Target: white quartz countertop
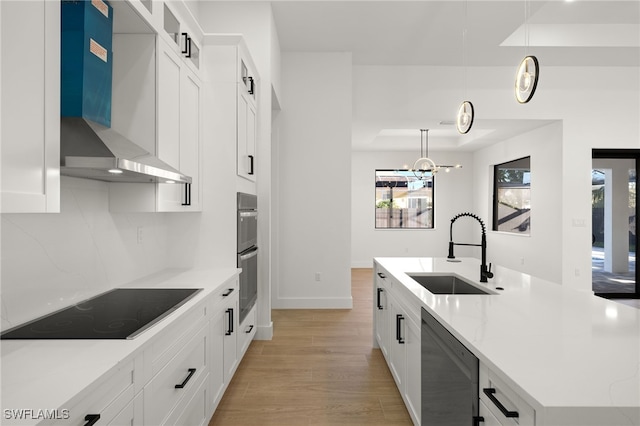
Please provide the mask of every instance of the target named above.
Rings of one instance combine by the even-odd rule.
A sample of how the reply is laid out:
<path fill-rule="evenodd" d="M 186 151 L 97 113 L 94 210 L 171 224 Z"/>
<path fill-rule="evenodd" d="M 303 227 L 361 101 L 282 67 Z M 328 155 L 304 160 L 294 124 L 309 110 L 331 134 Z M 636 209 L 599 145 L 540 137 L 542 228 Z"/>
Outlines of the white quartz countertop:
<path fill-rule="evenodd" d="M 93 383 L 120 363 L 130 360 L 133 355 L 142 348 L 155 336 L 218 288 L 236 275 L 239 270 L 234 268 L 213 270 L 199 269 L 169 269 L 132 282 L 120 287 L 145 288 L 149 287 L 166 288 L 203 288 L 196 295 L 176 310 L 133 339 L 99 340 L 0 340 L 0 367 L 1 387 L 0 400 L 2 410 L 0 424 L 34 424 L 38 421 L 26 419 L 23 423 L 6 419 L 4 410 L 50 410 L 70 408 L 86 392 L 90 392 Z"/>
<path fill-rule="evenodd" d="M 479 260 L 472 258 L 458 258 L 459 262 L 453 263 L 444 258 L 375 258 L 376 262 L 419 299 L 423 307 L 437 319 L 485 364 L 504 378 L 534 406 L 539 408 L 568 407 L 578 408 L 585 407 L 621 408 L 632 417 L 632 424 L 640 423 L 640 310 L 595 296 L 591 293 L 568 289 L 562 286 L 499 266 L 492 268 L 495 276 L 485 284 L 479 282 L 480 273 Z M 496 291 L 498 295 L 438 295 L 430 293 L 407 275 L 407 273 L 453 273 L 472 281 L 479 286 Z"/>

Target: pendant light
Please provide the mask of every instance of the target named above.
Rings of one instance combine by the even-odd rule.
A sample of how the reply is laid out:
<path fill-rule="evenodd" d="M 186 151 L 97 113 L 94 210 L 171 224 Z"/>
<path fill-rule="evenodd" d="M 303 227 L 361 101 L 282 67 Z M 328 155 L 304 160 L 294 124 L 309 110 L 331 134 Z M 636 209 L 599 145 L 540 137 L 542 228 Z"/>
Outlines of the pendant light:
<path fill-rule="evenodd" d="M 421 137 L 421 146 L 420 157 L 415 162 L 412 170 L 414 174 L 418 179 L 423 180 L 437 173 L 440 169 L 444 169 L 447 173 L 452 168 L 461 168 L 462 166 L 458 164 L 454 166 L 448 165 L 437 165 L 433 160 L 428 157 L 428 129 L 420 129 Z"/>
<path fill-rule="evenodd" d="M 459 106 L 456 116 L 456 122 L 455 122 L 457 131 L 461 134 L 465 134 L 469 132 L 474 122 L 474 108 L 472 103 L 465 99 Z M 464 9 L 464 19 L 465 23 L 463 33 L 463 44 L 464 68 L 464 94 L 466 98 L 467 82 L 468 54 L 467 51 L 467 3 L 465 0 Z"/>
<path fill-rule="evenodd" d="M 527 0 L 525 0 L 525 21 L 524 25 L 525 41 L 525 57 L 521 62 L 516 73 L 515 86 L 515 95 L 518 102 L 522 104 L 529 102 L 533 96 L 536 90 L 539 76 L 539 64 L 537 58 L 532 55 L 528 55 L 529 37 L 530 37 L 528 24 L 529 12 L 529 5 Z"/>

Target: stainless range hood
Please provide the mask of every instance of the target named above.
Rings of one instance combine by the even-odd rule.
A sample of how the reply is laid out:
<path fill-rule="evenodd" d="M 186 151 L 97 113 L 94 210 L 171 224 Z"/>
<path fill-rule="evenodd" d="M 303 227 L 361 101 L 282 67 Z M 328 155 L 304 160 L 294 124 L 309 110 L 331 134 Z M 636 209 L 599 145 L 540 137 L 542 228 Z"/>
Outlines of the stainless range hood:
<path fill-rule="evenodd" d="M 82 117 L 61 117 L 61 174 L 69 176 L 113 182 L 158 183 L 192 183 L 192 178 L 181 173 L 112 129 Z"/>
<path fill-rule="evenodd" d="M 105 1 L 61 1 L 61 120 L 60 135 L 61 175 L 115 182 L 158 183 L 191 183 L 192 179 L 161 160 L 111 128 L 112 76 L 112 65 L 113 7 Z"/>

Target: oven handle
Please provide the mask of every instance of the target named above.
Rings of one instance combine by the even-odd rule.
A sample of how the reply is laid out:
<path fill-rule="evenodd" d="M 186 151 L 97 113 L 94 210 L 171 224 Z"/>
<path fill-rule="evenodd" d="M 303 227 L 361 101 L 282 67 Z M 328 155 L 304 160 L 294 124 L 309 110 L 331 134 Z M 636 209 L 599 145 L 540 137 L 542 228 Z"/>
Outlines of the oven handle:
<path fill-rule="evenodd" d="M 256 210 L 253 210 L 249 211 L 240 211 L 239 213 L 240 217 L 254 217 L 258 215 L 258 213 Z"/>
<path fill-rule="evenodd" d="M 253 257 L 257 255 L 258 254 L 258 250 L 257 248 L 252 251 L 246 254 L 240 255 L 240 261 L 244 261 Z"/>

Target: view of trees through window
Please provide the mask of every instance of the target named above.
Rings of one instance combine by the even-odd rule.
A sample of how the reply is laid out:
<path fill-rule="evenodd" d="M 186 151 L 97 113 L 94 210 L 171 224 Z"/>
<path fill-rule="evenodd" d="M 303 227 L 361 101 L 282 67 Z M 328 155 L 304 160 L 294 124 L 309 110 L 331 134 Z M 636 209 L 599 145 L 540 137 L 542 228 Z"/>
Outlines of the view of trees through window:
<path fill-rule="evenodd" d="M 530 214 L 531 207 L 530 202 L 531 175 L 530 168 L 530 156 L 520 159 L 500 164 L 494 166 L 494 194 L 493 217 L 493 230 L 522 234 L 530 234 L 531 221 Z"/>
<path fill-rule="evenodd" d="M 434 225 L 434 180 L 432 175 L 428 174 L 424 179 L 418 179 L 411 170 L 376 170 L 375 183 L 376 196 L 375 205 L 375 227 L 381 229 L 432 229 Z"/>

